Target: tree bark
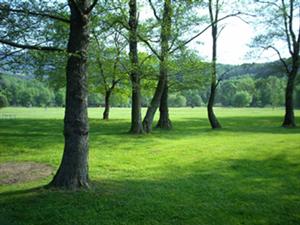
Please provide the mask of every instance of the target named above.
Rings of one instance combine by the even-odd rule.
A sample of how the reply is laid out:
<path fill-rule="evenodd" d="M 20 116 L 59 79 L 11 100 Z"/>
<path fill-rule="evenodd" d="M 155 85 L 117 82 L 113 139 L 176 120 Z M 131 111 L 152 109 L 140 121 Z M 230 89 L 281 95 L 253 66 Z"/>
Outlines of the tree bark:
<path fill-rule="evenodd" d="M 137 42 L 138 42 L 137 33 L 138 20 L 137 17 L 137 5 L 136 0 L 129 0 L 129 25 L 130 29 L 129 34 L 129 51 L 130 49 L 129 55 L 131 66 L 130 76 L 132 84 L 132 98 L 131 121 L 131 127 L 129 132 L 133 134 L 140 134 L 144 133 L 142 124 L 141 109 L 141 101 L 140 78 L 140 72 L 139 68 Z"/>
<path fill-rule="evenodd" d="M 294 102 L 293 98 L 295 79 L 297 74 L 298 68 L 296 68 L 298 67 L 294 68 L 288 76 L 288 79 L 285 94 L 285 113 L 284 120 L 282 126 L 288 128 L 296 127 L 296 125 L 294 113 Z"/>
<path fill-rule="evenodd" d="M 161 28 L 160 43 L 161 47 L 160 60 L 160 74 L 159 79 L 154 95 L 148 108 L 145 116 L 143 122 L 143 127 L 145 132 L 150 133 L 152 129 L 153 120 L 158 107 L 159 107 L 162 95 L 167 84 L 168 70 L 167 64 L 168 60 L 169 52 L 169 40 L 171 36 L 171 21 L 172 11 L 171 0 L 165 0 L 164 5 L 163 19 L 162 21 Z M 167 97 L 167 93 L 166 91 L 166 95 Z"/>
<path fill-rule="evenodd" d="M 168 98 L 168 86 L 167 82 L 166 82 L 163 93 L 161 97 L 160 106 L 159 111 L 160 109 L 160 115 L 159 120 L 156 126 L 157 128 L 166 129 L 170 129 L 172 128 L 172 124 L 170 119 L 169 118 Z"/>
<path fill-rule="evenodd" d="M 221 126 L 217 119 L 217 117 L 215 116 L 213 108 L 214 102 L 216 91 L 216 84 L 217 83 L 213 82 L 211 84 L 211 90 L 208 102 L 207 110 L 208 112 L 208 116 L 210 124 L 213 129 L 221 128 Z"/>
<path fill-rule="evenodd" d="M 151 101 L 149 106 L 148 106 L 146 114 L 143 121 L 143 128 L 146 133 L 150 133 L 152 131 L 152 127 L 153 121 L 156 111 L 159 106 L 161 98 L 161 97 L 163 93 L 165 82 L 166 77 L 165 72 L 166 72 L 163 65 L 160 65 L 160 75 L 158 83 L 153 97 Z M 160 64 L 163 64 L 165 62 L 160 62 Z"/>
<path fill-rule="evenodd" d="M 85 188 L 89 186 L 88 165 L 88 135 L 89 129 L 87 111 L 87 55 L 89 39 L 89 13 L 84 13 L 85 9 L 87 9 L 89 5 L 89 0 L 83 0 L 78 3 L 74 1 L 69 1 L 69 5 L 71 13 L 70 20 L 70 29 L 68 45 L 68 50 L 69 56 L 66 71 L 67 82 L 66 89 L 66 105 L 64 123 L 64 133 L 65 143 L 63 157 L 58 171 L 49 185 L 51 187 L 63 188 L 72 190 L 80 188 Z"/>
<path fill-rule="evenodd" d="M 107 90 L 109 91 L 106 91 L 105 96 L 105 108 L 103 114 L 103 120 L 109 120 L 110 103 L 111 91 L 111 90 Z"/>

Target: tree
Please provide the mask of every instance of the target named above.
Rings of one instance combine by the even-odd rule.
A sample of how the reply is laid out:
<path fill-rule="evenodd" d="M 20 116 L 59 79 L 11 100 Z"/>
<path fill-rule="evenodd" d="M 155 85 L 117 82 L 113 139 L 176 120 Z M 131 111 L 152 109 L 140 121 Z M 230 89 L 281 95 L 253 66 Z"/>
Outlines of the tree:
<path fill-rule="evenodd" d="M 147 20 L 145 27 L 146 32 L 139 34 L 139 38 L 151 51 L 155 55 L 159 61 L 159 74 L 157 83 L 154 94 L 147 109 L 146 115 L 143 121 L 143 125 L 145 132 L 151 132 L 152 128 L 153 119 L 158 107 L 160 113 L 159 120 L 156 127 L 158 128 L 169 129 L 172 127 L 171 121 L 169 117 L 168 100 L 169 84 L 169 66 L 171 55 L 182 48 L 200 35 L 205 31 L 198 32 L 195 36 L 191 37 L 187 40 L 180 40 L 181 35 L 185 37 L 184 33 L 191 30 L 191 26 L 196 24 L 194 17 L 195 13 L 191 13 L 194 8 L 191 1 L 179 1 L 181 2 L 167 0 L 163 1 L 156 1 L 148 0 L 149 6 L 152 9 L 154 20 L 151 19 Z M 207 28 L 203 30 L 209 29 Z"/>
<path fill-rule="evenodd" d="M 256 5 L 259 7 L 262 23 L 268 25 L 264 27 L 264 33 L 257 36 L 254 42 L 257 46 L 273 50 L 278 56 L 285 70 L 287 77 L 287 83 L 285 91 L 285 114 L 282 126 L 285 127 L 295 127 L 296 125 L 294 113 L 294 103 L 293 96 L 295 84 L 295 80 L 298 72 L 300 61 L 299 53 L 300 47 L 300 25 L 298 21 L 299 15 L 300 1 L 296 0 L 265 1 L 261 0 L 255 0 Z M 278 48 L 276 45 L 279 41 L 287 46 L 285 48 Z M 287 52 L 289 56 L 287 59 L 282 56 Z"/>
<path fill-rule="evenodd" d="M 64 89 L 60 89 L 56 91 L 55 94 L 54 98 L 55 100 L 55 104 L 56 106 L 60 106 L 60 107 L 64 106 L 65 100 L 65 91 Z"/>
<path fill-rule="evenodd" d="M 218 97 L 220 102 L 223 106 L 231 106 L 232 104 L 232 98 L 235 94 L 237 90 L 236 82 L 233 81 L 235 80 L 226 80 L 222 82 L 219 89 L 220 90 L 218 94 L 220 95 Z"/>
<path fill-rule="evenodd" d="M 111 6 L 113 10 L 106 10 L 108 15 L 107 14 L 106 26 L 111 27 L 119 26 L 120 25 L 128 31 L 128 35 L 123 32 L 118 32 L 128 41 L 129 47 L 129 63 L 130 65 L 128 71 L 130 77 L 131 85 L 131 94 L 132 92 L 131 101 L 132 106 L 131 113 L 131 126 L 129 132 L 133 134 L 139 134 L 143 133 L 142 121 L 141 112 L 141 103 L 142 99 L 141 92 L 141 72 L 140 67 L 142 63 L 139 63 L 138 50 L 137 45 L 139 40 L 138 36 L 139 18 L 137 7 L 137 0 L 121 1 L 111 1 Z M 128 2 L 129 9 L 126 8 L 127 4 L 123 3 Z"/>
<path fill-rule="evenodd" d="M 232 101 L 232 105 L 236 107 L 244 107 L 249 106 L 250 102 L 251 104 L 252 98 L 251 96 L 248 92 L 244 91 L 238 91 L 233 97 Z"/>
<path fill-rule="evenodd" d="M 203 103 L 203 101 L 200 95 L 198 94 L 194 94 L 192 95 L 191 95 L 187 97 L 186 98 L 187 102 L 186 105 L 192 107 L 192 108 L 194 107 L 198 107 L 202 105 Z"/>
<path fill-rule="evenodd" d="M 175 54 L 173 54 L 169 61 L 169 71 L 168 78 L 169 76 L 168 84 L 170 93 L 179 93 L 183 95 L 186 99 L 186 105 L 193 107 L 196 106 L 200 106 L 203 102 L 201 96 L 199 95 L 202 90 L 207 86 L 208 82 L 207 70 L 208 68 L 208 63 L 204 63 L 200 57 L 193 51 L 187 49 L 183 49 Z"/>
<path fill-rule="evenodd" d="M 33 105 L 33 96 L 32 92 L 28 91 L 24 86 L 18 93 L 18 97 L 17 98 L 20 105 L 28 107 Z"/>
<path fill-rule="evenodd" d="M 0 92 L 0 109 L 8 106 L 8 102 L 7 97 Z"/>
<path fill-rule="evenodd" d="M 168 66 L 169 50 L 169 42 L 171 35 L 171 28 L 172 20 L 171 22 L 172 12 L 172 5 L 171 0 L 164 0 L 163 14 L 162 19 L 157 16 L 155 8 L 153 6 L 151 1 L 149 1 L 152 7 L 154 13 L 158 21 L 161 21 L 160 42 L 160 54 L 156 53 L 156 54 L 160 61 L 159 68 L 159 80 L 152 99 L 146 113 L 146 116 L 144 117 L 143 124 L 144 131 L 148 133 L 152 131 L 152 125 L 155 113 L 160 104 L 160 118 L 157 127 L 166 128 L 171 128 L 171 123 L 169 117 L 167 101 L 168 101 L 168 89 L 167 80 L 168 74 L 167 76 L 168 71 L 167 66 Z"/>
<path fill-rule="evenodd" d="M 67 80 L 66 93 L 66 106 L 64 124 L 64 129 L 65 145 L 62 160 L 59 168 L 49 186 L 70 189 L 85 188 L 89 186 L 88 165 L 88 134 L 89 130 L 87 112 L 87 58 L 89 39 L 89 29 L 90 15 L 93 8 L 97 4 L 97 0 L 95 0 L 91 5 L 89 0 L 83 0 L 79 1 L 71 0 L 68 3 L 71 12 L 70 19 L 70 30 L 68 44 L 68 52 L 69 54 L 66 71 Z"/>
<path fill-rule="evenodd" d="M 130 133 L 136 134 L 140 134 L 144 132 L 143 126 L 142 124 L 141 109 L 142 97 L 141 99 L 140 75 L 139 64 L 137 44 L 138 44 L 138 40 L 137 29 L 138 25 L 137 6 L 136 0 L 129 0 L 129 23 L 128 21 L 129 28 L 129 55 L 131 67 L 130 68 L 130 77 L 132 85 L 132 93 L 131 124 Z"/>
<path fill-rule="evenodd" d="M 218 27 L 219 13 L 220 7 L 219 0 L 215 0 L 215 3 L 213 0 L 209 0 L 209 4 L 208 6 L 211 25 L 212 43 L 212 52 L 211 73 L 211 83 L 210 94 L 207 107 L 209 121 L 212 128 L 214 129 L 221 128 L 221 126 L 213 110 L 213 107 L 216 93 L 216 89 L 218 85 L 217 80 L 217 72 L 216 68 L 217 58 L 217 39 L 219 34 L 218 31 Z"/>
<path fill-rule="evenodd" d="M 186 98 L 182 95 L 178 94 L 176 95 L 170 95 L 169 99 L 169 103 L 171 107 L 185 107 L 187 102 Z"/>
<path fill-rule="evenodd" d="M 271 77 L 267 78 L 267 83 L 269 84 L 270 88 L 269 87 L 270 95 L 270 103 L 273 108 L 276 107 L 284 105 L 284 80 L 273 76 L 269 76 Z"/>
<path fill-rule="evenodd" d="M 52 181 L 48 186 L 61 188 L 74 189 L 84 187 L 88 187 L 88 133 L 87 106 L 87 60 L 89 37 L 89 27 L 90 13 L 98 0 L 94 0 L 91 5 L 89 0 L 70 0 L 68 3 L 71 13 L 70 20 L 64 21 L 70 24 L 70 30 L 67 50 L 68 54 L 68 59 L 66 71 L 67 78 L 66 93 L 66 105 L 64 125 L 65 146 L 62 161 L 58 170 Z M 20 43 L 18 37 L 16 42 L 8 40 L 1 39 L 0 42 L 17 48 L 24 49 L 52 51 L 64 51 L 66 50 L 55 47 L 41 46 L 36 44 Z M 35 39 L 31 36 L 28 41 Z M 33 15 L 27 12 L 27 15 Z M 13 10 L 9 9 L 9 13 Z"/>
<path fill-rule="evenodd" d="M 94 66 L 92 64 L 91 78 L 92 88 L 99 92 L 99 88 L 101 93 L 104 97 L 104 106 L 103 119 L 108 121 L 111 104 L 111 97 L 116 88 L 125 77 L 127 73 L 123 67 L 124 63 L 121 62 L 123 57 L 123 51 L 126 46 L 126 44 L 120 34 L 121 30 L 117 27 L 109 30 L 108 34 L 104 35 L 104 31 L 98 34 L 93 30 L 93 34 L 95 42 L 95 47 L 90 50 L 93 56 L 92 59 Z M 97 69 L 93 68 L 96 64 Z M 100 38 L 105 41 L 99 41 Z M 106 37 L 110 36 L 111 38 Z"/>

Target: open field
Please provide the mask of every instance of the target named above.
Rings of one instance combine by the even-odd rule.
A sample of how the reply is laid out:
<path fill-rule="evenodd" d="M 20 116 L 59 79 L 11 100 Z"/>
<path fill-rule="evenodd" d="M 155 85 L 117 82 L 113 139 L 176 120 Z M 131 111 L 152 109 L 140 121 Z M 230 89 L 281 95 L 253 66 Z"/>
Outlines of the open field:
<path fill-rule="evenodd" d="M 110 121 L 101 121 L 102 110 L 94 108 L 89 110 L 90 124 L 90 177 L 93 185 L 89 191 L 68 192 L 48 190 L 39 187 L 48 183 L 53 175 L 26 182 L 0 185 L 0 225 L 90 225 L 95 224 L 112 225 L 126 224 L 135 225 L 176 224 L 187 225 L 191 224 L 200 225 L 293 225 L 300 225 L 300 128 L 290 129 L 280 128 L 284 109 L 252 109 L 216 108 L 216 113 L 224 128 L 217 131 L 210 130 L 205 108 L 177 108 L 170 111 L 174 129 L 170 131 L 155 130 L 152 134 L 141 136 L 132 136 L 126 133 L 129 128 L 130 109 L 112 108 Z M 0 111 L 0 163 L 15 162 L 27 162 L 44 163 L 54 168 L 54 173 L 59 165 L 63 150 L 63 109 L 53 108 L 5 108 Z M 296 111 L 297 123 L 300 127 L 300 110 Z M 6 115 L 13 115 L 11 120 Z"/>

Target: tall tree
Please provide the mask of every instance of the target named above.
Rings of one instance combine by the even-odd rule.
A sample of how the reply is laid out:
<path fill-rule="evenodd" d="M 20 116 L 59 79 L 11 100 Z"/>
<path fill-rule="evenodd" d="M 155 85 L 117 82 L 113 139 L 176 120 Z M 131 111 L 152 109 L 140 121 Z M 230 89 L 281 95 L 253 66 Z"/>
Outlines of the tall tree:
<path fill-rule="evenodd" d="M 168 95 L 168 88 L 167 84 L 168 70 L 167 65 L 168 67 L 169 47 L 169 43 L 171 36 L 171 25 L 172 9 L 171 0 L 165 0 L 164 2 L 163 15 L 161 23 L 160 40 L 160 55 L 156 54 L 160 60 L 159 71 L 159 80 L 153 97 L 147 110 L 146 116 L 144 117 L 143 124 L 144 129 L 148 134 L 152 129 L 152 125 L 154 116 L 157 109 L 162 100 L 165 104 L 161 104 L 160 110 L 161 114 L 159 122 L 157 127 L 166 128 L 171 128 L 171 123 L 169 117 L 167 101 Z M 155 12 L 155 14 L 158 20 L 160 19 Z M 160 99 L 163 97 L 163 100 Z M 152 4 L 150 0 L 151 6 Z"/>
<path fill-rule="evenodd" d="M 66 70 L 66 106 L 64 122 L 64 131 L 65 143 L 63 157 L 59 169 L 48 186 L 60 188 L 75 189 L 88 186 L 88 130 L 89 132 L 87 113 L 87 64 L 89 36 L 89 24 L 91 12 L 98 0 L 94 0 L 92 5 L 89 0 L 69 0 L 68 4 L 71 12 L 70 19 L 40 11 L 36 12 L 28 11 L 25 9 L 12 9 L 10 5 L 0 5 L 1 15 L 4 14 L 5 19 L 9 20 L 9 14 L 13 13 L 29 15 L 35 17 L 44 17 L 61 21 L 70 24 L 70 29 L 67 48 L 68 60 Z M 0 43 L 16 48 L 33 50 L 54 51 L 66 51 L 63 49 L 46 45 L 36 44 L 35 36 L 29 35 L 31 26 L 30 21 L 24 24 L 26 28 L 25 30 L 21 27 L 19 32 L 16 35 L 9 27 L 4 29 L 6 33 L 2 36 L 12 38 L 13 37 L 16 41 L 9 40 L 2 37 L 0 39 Z M 35 27 L 39 25 L 40 20 L 35 20 Z M 24 32 L 27 35 L 26 42 L 23 41 Z M 22 17 L 14 17 L 12 21 L 16 18 L 22 21 Z M 45 35 L 44 39 L 48 42 L 52 44 Z M 33 34 L 39 34 L 38 30 L 34 30 Z M 13 26 L 13 23 L 6 24 Z M 22 2 L 26 6 L 26 2 Z"/>
<path fill-rule="evenodd" d="M 131 120 L 131 124 L 130 133 L 136 134 L 140 134 L 144 132 L 142 124 L 141 109 L 141 100 L 142 102 L 141 96 L 140 71 L 139 66 L 138 51 L 137 47 L 138 41 L 137 29 L 138 27 L 137 4 L 136 0 L 129 0 L 129 23 L 128 21 L 129 28 L 129 56 L 131 65 L 130 72 L 130 77 L 132 85 L 132 97 Z"/>
<path fill-rule="evenodd" d="M 287 83 L 285 91 L 285 114 L 282 126 L 285 127 L 295 127 L 296 123 L 294 113 L 294 104 L 293 97 L 295 86 L 295 80 L 298 72 L 300 61 L 299 53 L 300 47 L 300 26 L 299 22 L 300 0 L 288 0 L 272 1 L 254 0 L 255 3 L 260 13 L 261 22 L 264 26 L 264 33 L 256 37 L 255 42 L 258 46 L 275 51 L 283 65 L 287 76 Z M 277 47 L 278 42 L 285 44 L 286 48 L 281 47 Z M 289 58 L 284 58 L 285 54 Z"/>
<path fill-rule="evenodd" d="M 218 86 L 217 77 L 217 72 L 216 68 L 217 60 L 217 47 L 218 29 L 218 25 L 219 15 L 220 5 L 219 0 L 209 0 L 209 5 L 208 5 L 210 20 L 211 25 L 212 45 L 212 51 L 211 72 L 211 81 L 210 94 L 207 107 L 209 121 L 211 126 L 213 129 L 220 128 L 221 128 L 221 126 L 214 112 L 213 107 L 215 99 L 217 86 Z"/>
<path fill-rule="evenodd" d="M 126 43 L 119 33 L 120 29 L 119 31 L 116 27 L 116 30 L 111 30 L 105 35 L 97 34 L 96 31 L 93 31 L 93 35 L 95 42 L 91 47 L 90 52 L 92 64 L 89 68 L 91 68 L 90 74 L 90 88 L 95 89 L 96 93 L 100 91 L 104 98 L 104 106 L 103 119 L 108 121 L 111 104 L 111 98 L 116 88 L 120 83 L 127 75 L 127 68 L 123 68 L 123 63 L 120 61 L 124 60 L 124 48 L 126 47 Z"/>
<path fill-rule="evenodd" d="M 128 42 L 129 46 L 129 57 L 130 65 L 129 74 L 131 82 L 131 94 L 132 92 L 131 101 L 132 108 L 131 111 L 131 126 L 129 132 L 133 134 L 140 134 L 144 132 L 142 127 L 141 106 L 142 97 L 141 96 L 141 75 L 139 59 L 138 54 L 138 27 L 139 19 L 137 5 L 137 0 L 131 1 L 133 0 L 122 1 L 116 0 L 111 2 L 110 7 L 111 10 L 107 10 L 108 17 L 107 15 L 106 25 L 109 27 L 113 27 L 120 24 L 124 28 L 129 32 L 126 34 L 120 31 L 120 34 L 126 38 Z M 129 9 L 127 9 L 125 2 L 128 3 Z"/>
<path fill-rule="evenodd" d="M 62 160 L 59 168 L 49 186 L 70 189 L 85 188 L 89 186 L 88 165 L 88 137 L 89 129 L 87 113 L 87 67 L 89 36 L 89 29 L 90 15 L 93 8 L 97 4 L 97 0 L 95 0 L 91 5 L 89 0 L 69 0 L 68 3 L 71 13 L 70 18 L 70 30 L 67 50 L 69 55 L 67 64 L 66 73 L 67 82 L 66 89 L 66 105 L 64 123 L 64 129 L 65 145 Z"/>

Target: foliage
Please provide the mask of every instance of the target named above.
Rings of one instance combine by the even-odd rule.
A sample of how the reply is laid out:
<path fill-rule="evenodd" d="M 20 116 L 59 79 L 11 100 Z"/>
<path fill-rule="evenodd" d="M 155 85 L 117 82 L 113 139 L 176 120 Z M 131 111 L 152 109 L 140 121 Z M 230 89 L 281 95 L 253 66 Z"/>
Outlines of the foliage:
<path fill-rule="evenodd" d="M 103 100 L 103 96 L 101 94 L 97 93 L 90 93 L 88 97 L 88 105 L 92 107 L 98 107 L 104 105 Z"/>
<path fill-rule="evenodd" d="M 7 97 L 0 92 L 0 108 L 3 108 L 8 106 L 8 102 Z"/>
<path fill-rule="evenodd" d="M 296 88 L 295 93 L 296 91 L 295 96 L 295 106 L 298 108 L 300 108 L 300 85 Z"/>
<path fill-rule="evenodd" d="M 55 95 L 54 99 L 55 97 L 55 102 L 57 106 L 61 106 L 61 107 L 65 105 L 65 91 L 66 93 L 65 89 L 61 88 L 63 89 L 60 89 L 56 91 L 55 92 L 54 96 Z"/>
<path fill-rule="evenodd" d="M 237 106 L 233 102 L 235 96 L 237 92 L 244 92 L 248 94 L 251 100 L 250 105 L 254 107 L 258 107 L 271 106 L 276 107 L 284 105 L 284 86 L 286 82 L 286 78 L 279 78 L 274 76 L 270 76 L 266 78 L 258 78 L 247 76 L 240 76 L 233 79 L 225 80 L 221 82 L 217 97 L 216 102 L 224 106 Z"/>
<path fill-rule="evenodd" d="M 192 107 L 196 107 L 203 106 L 204 104 L 204 103 L 201 96 L 199 91 L 194 89 L 195 90 L 189 90 L 181 92 L 186 99 L 186 105 Z"/>
<path fill-rule="evenodd" d="M 251 104 L 252 98 L 251 96 L 248 92 L 244 91 L 240 91 L 236 93 L 233 98 L 232 102 L 233 106 L 238 107 L 244 107 L 249 106 L 250 102 Z"/>
<path fill-rule="evenodd" d="M 28 1 L 26 0 L 5 0 L 0 3 L 0 16 L 2 15 L 0 26 L 1 32 L 0 39 L 26 46 L 33 46 L 37 47 L 44 46 L 48 47 L 52 46 L 56 48 L 66 49 L 67 36 L 69 27 L 67 23 L 60 20 L 53 19 L 48 16 L 40 16 L 43 15 L 52 15 L 66 19 L 68 18 L 68 13 L 65 2 L 55 0 L 50 2 L 43 0 Z M 49 71 L 64 69 L 65 64 L 58 63 L 64 58 L 64 54 L 52 53 L 50 58 L 48 52 L 50 51 L 41 53 L 29 51 L 25 48 L 18 48 L 1 44 L 0 47 L 0 65 L 4 71 L 19 72 L 25 73 L 29 72 L 44 76 Z M 41 73 L 41 69 L 46 69 L 42 75 Z"/>
<path fill-rule="evenodd" d="M 178 95 L 180 94 L 174 95 L 175 94 L 169 96 L 169 106 L 172 107 L 185 107 L 186 105 L 186 101 L 187 103 L 186 98 L 182 95 Z"/>

